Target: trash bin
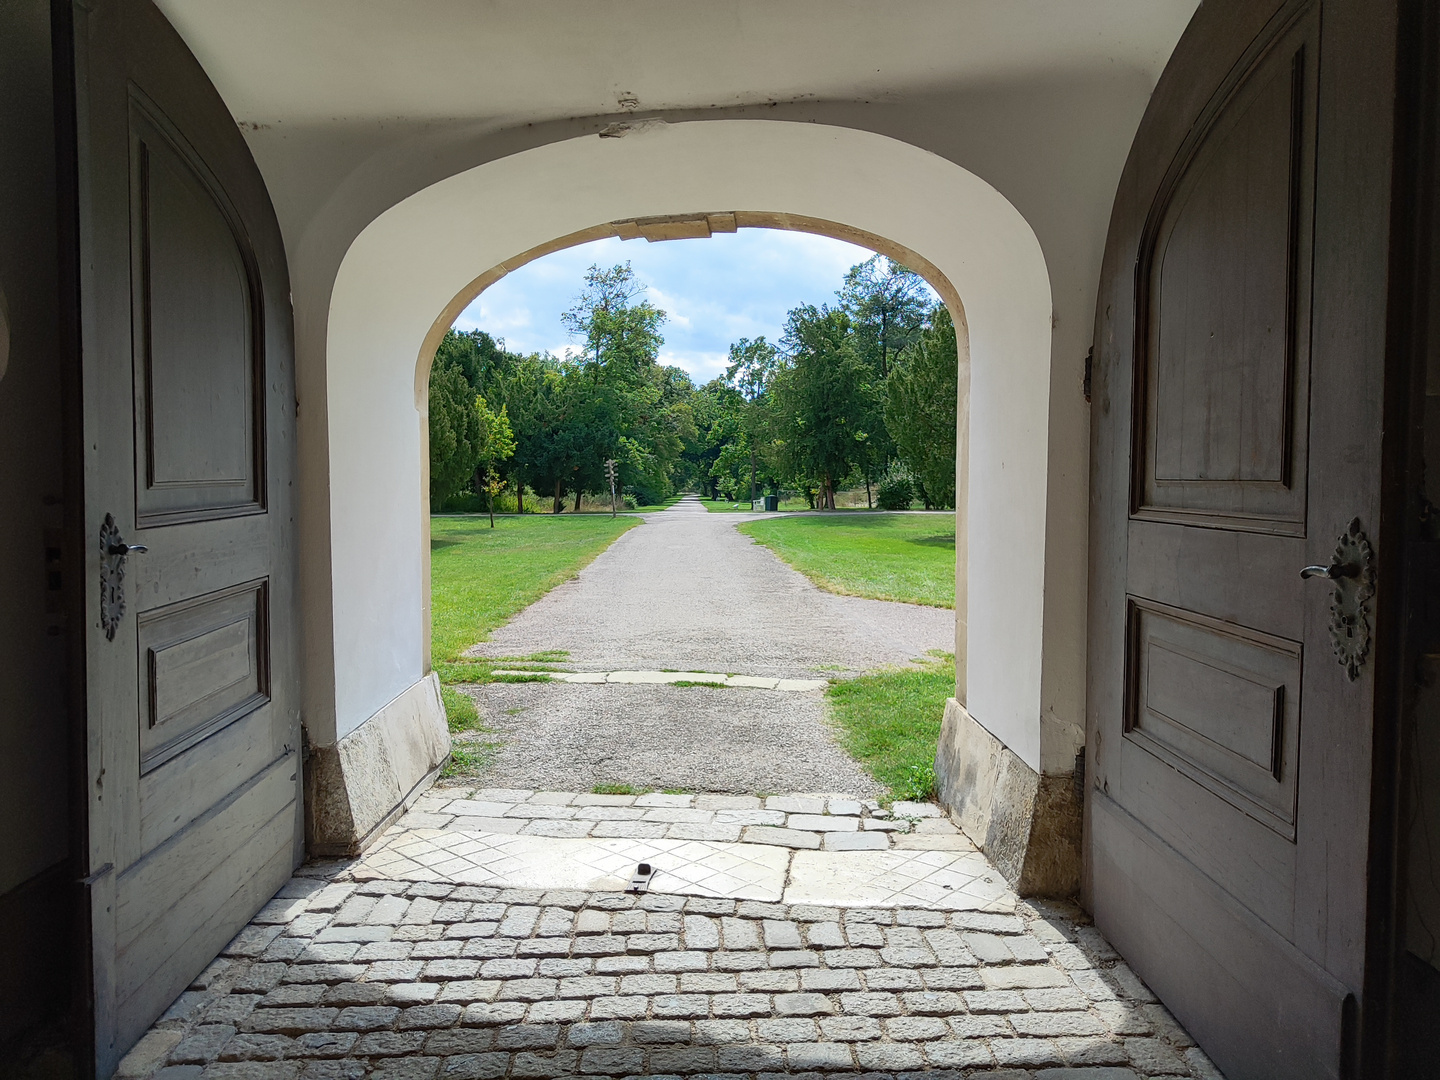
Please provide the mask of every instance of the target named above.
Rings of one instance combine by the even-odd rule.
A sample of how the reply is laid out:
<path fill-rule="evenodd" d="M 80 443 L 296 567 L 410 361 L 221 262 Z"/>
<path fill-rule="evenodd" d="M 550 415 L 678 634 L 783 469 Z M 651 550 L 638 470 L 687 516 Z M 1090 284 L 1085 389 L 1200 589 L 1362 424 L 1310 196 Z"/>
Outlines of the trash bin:
<path fill-rule="evenodd" d="M 775 495 L 764 495 L 764 511 L 769 512 L 773 512 L 778 511 L 778 504 L 779 498 Z"/>

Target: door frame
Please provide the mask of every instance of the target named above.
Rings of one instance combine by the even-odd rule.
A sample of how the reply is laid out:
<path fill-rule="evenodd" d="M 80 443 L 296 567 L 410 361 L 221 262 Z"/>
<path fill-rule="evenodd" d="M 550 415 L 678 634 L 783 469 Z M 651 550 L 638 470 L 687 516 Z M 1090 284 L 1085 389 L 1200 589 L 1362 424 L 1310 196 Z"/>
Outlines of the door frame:
<path fill-rule="evenodd" d="M 83 373 L 81 337 L 79 186 L 79 130 L 74 0 L 51 0 L 51 31 L 58 217 L 59 355 L 62 360 L 62 399 L 64 463 L 62 586 L 67 662 L 69 860 L 72 889 L 68 914 L 71 929 L 70 980 L 72 988 L 67 1038 L 79 1076 L 92 1076 L 95 1063 L 95 994 L 91 914 L 98 867 L 89 866 L 89 750 L 88 637 L 86 629 L 86 520 Z"/>
<path fill-rule="evenodd" d="M 1366 931 L 1364 1001 L 1361 1007 L 1358 1076 L 1371 1080 L 1400 1075 L 1395 1059 L 1402 1031 L 1398 1029 L 1397 962 L 1403 953 L 1406 900 L 1404 834 L 1407 751 L 1419 725 L 1416 709 L 1418 638 L 1415 625 L 1427 614 L 1420 598 L 1436 580 L 1436 567 L 1422 564 L 1416 533 L 1424 472 L 1426 352 L 1440 347 L 1432 327 L 1440 313 L 1440 247 L 1435 244 L 1440 217 L 1440 10 L 1424 0 L 1401 0 L 1396 80 L 1394 192 L 1390 239 L 1392 285 L 1386 357 L 1384 413 L 1386 432 L 1382 477 L 1382 506 L 1394 540 L 1382 554 L 1377 582 L 1376 705 L 1373 750 L 1369 900 Z"/>

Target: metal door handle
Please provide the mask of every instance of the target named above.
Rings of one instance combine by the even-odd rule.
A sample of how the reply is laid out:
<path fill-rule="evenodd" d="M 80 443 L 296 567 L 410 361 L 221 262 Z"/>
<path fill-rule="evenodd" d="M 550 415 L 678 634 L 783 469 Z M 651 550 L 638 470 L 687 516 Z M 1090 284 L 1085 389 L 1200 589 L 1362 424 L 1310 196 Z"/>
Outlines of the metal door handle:
<path fill-rule="evenodd" d="M 1303 580 L 1315 577 L 1331 580 L 1346 578 L 1354 578 L 1360 575 L 1361 569 L 1357 564 L 1348 562 L 1336 562 L 1327 566 L 1317 565 L 1306 566 L 1299 572 Z"/>
<path fill-rule="evenodd" d="M 1329 564 L 1306 566 L 1301 571 L 1301 578 L 1319 577 L 1334 583 L 1331 601 L 1329 630 L 1335 655 L 1351 681 L 1356 680 L 1367 658 L 1371 637 L 1368 603 L 1375 593 L 1375 568 L 1373 551 L 1360 521 L 1356 517 L 1338 539 Z"/>
<path fill-rule="evenodd" d="M 107 514 L 100 530 L 99 545 L 102 556 L 100 570 L 100 605 L 101 623 L 107 640 L 113 640 L 125 611 L 124 580 L 125 561 L 129 554 L 143 554 L 149 549 L 144 545 L 129 545 L 125 541 L 112 514 Z"/>

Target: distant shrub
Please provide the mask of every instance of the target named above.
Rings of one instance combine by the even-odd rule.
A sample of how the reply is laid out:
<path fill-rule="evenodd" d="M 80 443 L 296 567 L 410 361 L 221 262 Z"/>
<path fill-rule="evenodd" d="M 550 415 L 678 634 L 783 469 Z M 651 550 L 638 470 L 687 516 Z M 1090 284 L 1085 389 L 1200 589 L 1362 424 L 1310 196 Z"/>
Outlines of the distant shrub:
<path fill-rule="evenodd" d="M 881 478 L 877 486 L 876 502 L 880 510 L 907 510 L 915 497 L 915 486 L 911 475 L 897 462 L 893 462 Z"/>
<path fill-rule="evenodd" d="M 625 493 L 628 499 L 633 497 L 636 506 L 642 506 L 656 505 L 663 502 L 668 493 L 656 487 L 642 483 L 628 486 Z"/>

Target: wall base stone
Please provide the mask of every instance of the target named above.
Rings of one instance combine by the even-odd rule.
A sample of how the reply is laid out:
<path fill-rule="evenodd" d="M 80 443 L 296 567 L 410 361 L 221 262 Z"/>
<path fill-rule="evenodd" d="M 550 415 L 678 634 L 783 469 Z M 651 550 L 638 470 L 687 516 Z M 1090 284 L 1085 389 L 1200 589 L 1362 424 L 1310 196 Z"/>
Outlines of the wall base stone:
<path fill-rule="evenodd" d="M 938 797 L 962 831 L 975 843 L 1022 896 L 1069 897 L 1079 892 L 1081 872 L 1082 805 L 1072 775 L 1050 776 L 1038 774 L 987 730 L 953 698 L 946 704 L 935 765 Z"/>
<path fill-rule="evenodd" d="M 312 857 L 333 857 L 360 854 L 431 784 L 450 753 L 450 739 L 437 674 L 431 673 L 411 686 L 333 746 L 311 746 L 305 769 L 306 848 Z"/>

